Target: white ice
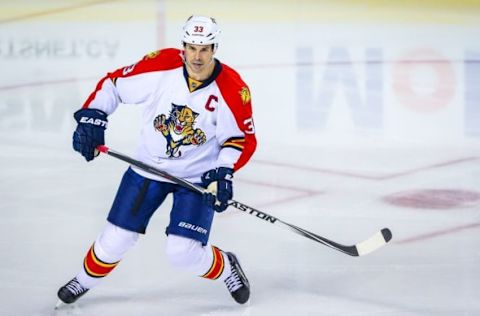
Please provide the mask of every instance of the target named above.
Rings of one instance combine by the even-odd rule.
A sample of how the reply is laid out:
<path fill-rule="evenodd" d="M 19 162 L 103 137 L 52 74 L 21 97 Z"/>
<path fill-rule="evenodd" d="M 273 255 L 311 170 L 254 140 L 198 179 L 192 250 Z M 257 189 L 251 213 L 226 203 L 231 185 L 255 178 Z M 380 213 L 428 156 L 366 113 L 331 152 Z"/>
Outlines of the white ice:
<path fill-rule="evenodd" d="M 54 311 L 57 289 L 73 277 L 82 266 L 84 255 L 102 228 L 126 164 L 104 155 L 89 163 L 71 149 L 70 138 L 75 126 L 71 114 L 80 106 L 105 72 L 133 62 L 158 44 L 178 47 L 178 33 L 184 18 L 199 7 L 189 0 L 182 5 L 172 1 L 114 1 L 89 6 L 81 0 L 78 8 L 56 11 L 57 7 L 70 7 L 69 2 L 45 1 L 42 7 L 27 1 L 14 5 L 0 4 L 0 60 L 2 72 L 0 86 L 0 315 L 51 315 L 241 315 L 464 316 L 480 315 L 480 213 L 480 93 L 480 76 L 475 75 L 480 57 L 478 7 L 468 10 L 428 7 L 418 17 L 411 8 L 351 5 L 352 7 L 311 2 L 232 2 L 230 9 L 208 0 L 202 13 L 216 15 L 224 30 L 218 58 L 237 69 L 251 86 L 259 147 L 250 164 L 237 173 L 234 185 L 235 199 L 322 236 L 346 245 L 358 243 L 387 226 L 393 233 L 393 240 L 380 250 L 356 259 L 232 208 L 216 216 L 210 242 L 237 254 L 251 283 L 251 301 L 243 307 L 233 302 L 223 283 L 205 280 L 177 271 L 168 264 L 164 251 L 170 199 L 157 211 L 137 245 L 104 281 L 74 304 Z M 140 110 L 127 104 L 111 117 L 106 144 L 129 155 L 135 147 Z M 368 100 L 380 100 L 380 126 L 362 115 Z M 302 88 L 313 96 L 313 105 L 305 104 L 307 97 L 298 93 Z M 47 51 L 35 50 L 34 45 L 43 45 Z M 244 22 L 244 16 L 251 14 L 252 22 Z M 327 118 L 323 127 L 316 119 Z M 397 205 L 387 202 L 397 196 Z"/>

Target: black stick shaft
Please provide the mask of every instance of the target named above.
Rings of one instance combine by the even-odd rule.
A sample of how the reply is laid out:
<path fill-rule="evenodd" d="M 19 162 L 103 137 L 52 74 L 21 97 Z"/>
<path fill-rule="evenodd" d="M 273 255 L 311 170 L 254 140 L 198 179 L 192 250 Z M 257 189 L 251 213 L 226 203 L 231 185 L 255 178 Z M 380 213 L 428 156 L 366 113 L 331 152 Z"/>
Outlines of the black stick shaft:
<path fill-rule="evenodd" d="M 300 235 L 322 244 L 326 246 L 351 256 L 359 256 L 370 252 L 378 248 L 389 241 L 391 238 L 391 232 L 386 228 L 381 231 L 382 240 L 376 240 L 379 239 L 376 235 L 366 241 L 357 245 L 348 246 L 340 244 L 296 226 L 288 223 L 257 209 L 234 200 L 230 200 L 228 204 L 243 212 L 254 216 L 266 222 L 273 224 L 282 224 L 294 232 Z M 172 175 L 162 170 L 156 168 L 118 152 L 108 148 L 109 147 L 103 145 L 96 147 L 99 151 L 121 160 L 147 172 L 160 176 L 186 188 L 204 195 L 206 190 L 185 180 Z M 369 248 L 361 254 L 357 246 L 362 244 L 368 244 Z M 375 240 L 369 241 L 374 237 L 375 237 Z"/>

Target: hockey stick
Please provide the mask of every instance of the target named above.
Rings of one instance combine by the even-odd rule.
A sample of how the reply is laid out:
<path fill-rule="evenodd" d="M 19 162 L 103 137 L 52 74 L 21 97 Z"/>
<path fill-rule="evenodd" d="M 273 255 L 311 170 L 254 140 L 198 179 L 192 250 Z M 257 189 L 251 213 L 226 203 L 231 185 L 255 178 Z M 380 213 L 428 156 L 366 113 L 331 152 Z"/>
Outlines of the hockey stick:
<path fill-rule="evenodd" d="M 264 212 L 234 200 L 230 200 L 227 204 L 242 211 L 272 224 L 282 224 L 294 232 L 336 250 L 352 256 L 363 256 L 380 248 L 389 242 L 392 238 L 392 232 L 387 228 L 383 229 L 362 242 L 349 246 L 340 244 L 318 235 L 292 224 L 290 224 Z M 207 192 L 205 189 L 168 173 L 125 155 L 108 148 L 107 146 L 102 145 L 97 147 L 100 152 L 119 159 L 147 172 L 160 176 L 193 191 L 203 194 Z"/>

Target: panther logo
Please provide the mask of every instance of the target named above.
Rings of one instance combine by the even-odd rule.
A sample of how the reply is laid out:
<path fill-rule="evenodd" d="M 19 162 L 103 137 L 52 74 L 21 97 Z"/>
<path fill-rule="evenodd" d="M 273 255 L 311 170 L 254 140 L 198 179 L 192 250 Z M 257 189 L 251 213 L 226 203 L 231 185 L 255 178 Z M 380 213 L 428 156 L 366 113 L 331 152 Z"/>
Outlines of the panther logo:
<path fill-rule="evenodd" d="M 192 109 L 185 105 L 177 105 L 172 103 L 172 109 L 169 114 L 168 119 L 165 114 L 161 114 L 156 117 L 153 124 L 155 129 L 163 135 L 167 139 L 166 154 L 171 158 L 176 158 L 181 157 L 182 153 L 179 148 L 182 146 L 193 145 L 197 146 L 206 143 L 206 135 L 200 128 L 194 128 L 195 121 L 199 114 L 193 111 Z"/>

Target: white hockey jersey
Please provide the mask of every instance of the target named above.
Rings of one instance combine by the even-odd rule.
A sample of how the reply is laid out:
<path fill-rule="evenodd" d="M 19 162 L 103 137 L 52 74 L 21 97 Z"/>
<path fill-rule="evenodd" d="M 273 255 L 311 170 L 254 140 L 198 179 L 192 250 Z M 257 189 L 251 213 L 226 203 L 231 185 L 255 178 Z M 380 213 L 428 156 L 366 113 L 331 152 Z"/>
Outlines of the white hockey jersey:
<path fill-rule="evenodd" d="M 236 71 L 217 60 L 213 74 L 210 78 L 195 86 L 195 82 L 189 79 L 183 63 L 183 51 L 171 48 L 157 51 L 147 55 L 137 63 L 107 74 L 98 84 L 95 90 L 86 101 L 82 108 L 95 108 L 111 115 L 120 103 L 140 105 L 144 107 L 141 134 L 135 155 L 136 159 L 194 183 L 199 183 L 201 175 L 208 170 L 223 166 L 238 170 L 250 159 L 256 148 L 256 140 L 252 115 L 250 90 Z M 150 179 L 166 181 L 156 175 L 134 168 L 136 172 Z"/>

